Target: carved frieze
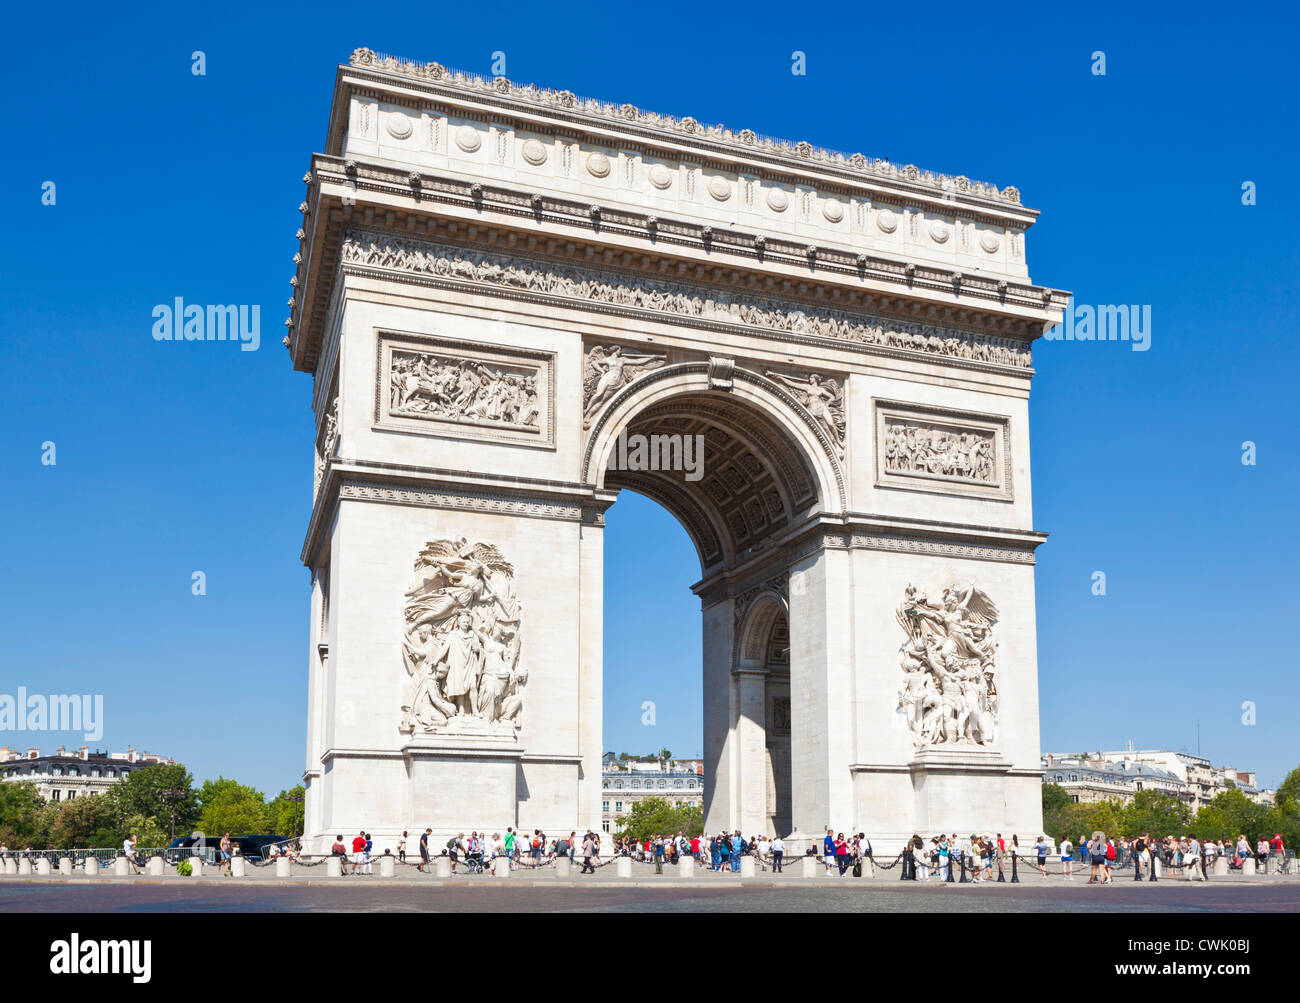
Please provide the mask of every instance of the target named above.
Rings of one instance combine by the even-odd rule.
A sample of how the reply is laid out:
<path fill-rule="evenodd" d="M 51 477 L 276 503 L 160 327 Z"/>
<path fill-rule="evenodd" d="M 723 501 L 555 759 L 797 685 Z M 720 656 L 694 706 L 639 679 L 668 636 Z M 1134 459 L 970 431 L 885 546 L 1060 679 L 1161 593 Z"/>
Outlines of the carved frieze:
<path fill-rule="evenodd" d="M 1006 417 L 878 400 L 874 402 L 876 415 L 876 484 L 882 486 L 1006 499 L 1012 499 L 1011 468 L 1008 437 L 1010 420 Z"/>
<path fill-rule="evenodd" d="M 553 263 L 494 252 L 482 252 L 418 239 L 360 231 L 347 231 L 340 253 L 342 265 L 381 268 L 474 283 L 515 291 L 559 297 L 580 307 L 595 302 L 625 309 L 649 311 L 662 316 L 738 325 L 764 331 L 922 353 L 1020 368 L 1032 366 L 1029 345 L 1015 339 L 889 319 L 808 304 L 797 304 L 759 295 L 592 268 Z"/>
<path fill-rule="evenodd" d="M 376 426 L 470 438 L 488 439 L 546 446 L 553 445 L 553 358 L 552 354 L 424 336 L 381 332 L 377 340 L 378 348 L 375 417 Z"/>
<path fill-rule="evenodd" d="M 339 399 L 336 395 L 325 416 L 320 439 L 317 448 L 315 460 L 315 474 L 313 496 L 318 495 L 327 461 L 334 455 L 338 442 L 338 427 Z"/>

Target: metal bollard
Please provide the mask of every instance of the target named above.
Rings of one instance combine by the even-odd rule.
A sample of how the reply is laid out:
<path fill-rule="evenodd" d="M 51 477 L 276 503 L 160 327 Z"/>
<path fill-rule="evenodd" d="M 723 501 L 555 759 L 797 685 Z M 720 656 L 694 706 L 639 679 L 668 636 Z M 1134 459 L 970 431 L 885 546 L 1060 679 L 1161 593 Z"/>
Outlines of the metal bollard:
<path fill-rule="evenodd" d="M 1012 872 L 1011 883 L 1021 883 L 1018 874 L 1018 855 L 1013 851 L 1011 855 L 1012 861 Z"/>
<path fill-rule="evenodd" d="M 910 870 L 913 865 L 911 848 L 910 844 L 900 853 L 900 876 L 899 880 L 905 881 L 910 879 Z"/>
<path fill-rule="evenodd" d="M 1159 856 L 1153 853 L 1151 859 L 1151 868 L 1148 881 L 1153 882 L 1158 881 L 1158 875 L 1160 868 L 1160 863 Z"/>
<path fill-rule="evenodd" d="M 968 883 L 968 880 L 966 872 L 966 855 L 963 851 L 959 853 L 960 871 L 961 875 L 959 883 Z"/>

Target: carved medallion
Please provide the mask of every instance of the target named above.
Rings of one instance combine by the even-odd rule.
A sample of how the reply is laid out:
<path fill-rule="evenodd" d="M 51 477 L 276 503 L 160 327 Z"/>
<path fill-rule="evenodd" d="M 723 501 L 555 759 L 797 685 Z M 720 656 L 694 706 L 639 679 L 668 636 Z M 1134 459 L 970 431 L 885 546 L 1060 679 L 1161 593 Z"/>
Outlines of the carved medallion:
<path fill-rule="evenodd" d="M 611 163 L 609 159 L 605 154 L 598 152 L 592 152 L 587 158 L 586 165 L 589 174 L 596 178 L 605 178 L 611 173 Z"/>
<path fill-rule="evenodd" d="M 477 152 L 481 145 L 481 137 L 477 129 L 467 125 L 463 125 L 455 131 L 455 144 L 463 151 L 467 153 Z"/>
<path fill-rule="evenodd" d="M 648 176 L 651 184 L 656 188 L 662 190 L 666 189 L 671 185 L 672 175 L 669 169 L 664 164 L 654 164 L 649 168 Z"/>
<path fill-rule="evenodd" d="M 410 118 L 401 112 L 393 112 L 388 117 L 386 123 L 386 129 L 392 137 L 401 140 L 409 138 L 413 131 L 413 124 Z"/>
<path fill-rule="evenodd" d="M 521 153 L 524 160 L 532 166 L 541 166 L 547 160 L 547 149 L 542 143 L 535 139 L 528 139 L 522 144 Z"/>

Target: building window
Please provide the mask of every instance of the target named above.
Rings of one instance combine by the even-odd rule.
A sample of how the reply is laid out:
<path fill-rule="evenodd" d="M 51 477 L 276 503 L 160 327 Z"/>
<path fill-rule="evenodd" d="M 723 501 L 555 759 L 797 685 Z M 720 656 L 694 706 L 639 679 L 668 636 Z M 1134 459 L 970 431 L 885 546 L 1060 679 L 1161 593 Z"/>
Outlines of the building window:
<path fill-rule="evenodd" d="M 667 785 L 665 780 L 660 780 L 658 783 L 658 787 L 661 789 L 666 788 Z"/>
<path fill-rule="evenodd" d="M 605 833 L 609 833 L 610 829 L 609 826 L 610 824 L 608 820 L 604 820 L 602 823 L 602 829 Z"/>
<path fill-rule="evenodd" d="M 52 790 L 52 800 L 59 801 L 61 793 L 58 789 Z"/>
<path fill-rule="evenodd" d="M 1070 780 L 1071 782 L 1075 782 L 1079 779 L 1078 778 L 1077 774 L 1070 774 Z"/>
<path fill-rule="evenodd" d="M 69 790 L 67 794 L 67 800 L 73 800 L 76 796 L 76 792 L 73 790 Z"/>
<path fill-rule="evenodd" d="M 1080 799 L 1078 795 L 1073 795 L 1072 798 L 1074 803 L 1078 803 Z"/>
<path fill-rule="evenodd" d="M 636 788 L 639 789 L 640 785 L 640 783 L 641 782 L 633 780 L 631 784 L 632 788 Z"/>
<path fill-rule="evenodd" d="M 609 811 L 609 801 L 602 801 L 602 811 L 607 812 Z"/>
<path fill-rule="evenodd" d="M 696 785 L 695 781 L 687 781 L 687 788 L 694 789 Z"/>
<path fill-rule="evenodd" d="M 623 801 L 617 801 L 615 805 L 615 811 L 621 813 L 623 810 Z"/>
<path fill-rule="evenodd" d="M 674 783 L 674 787 L 677 789 L 683 788 L 683 781 L 677 779 Z"/>
<path fill-rule="evenodd" d="M 615 789 L 622 789 L 624 785 L 623 786 L 623 781 L 620 780 L 615 782 Z"/>

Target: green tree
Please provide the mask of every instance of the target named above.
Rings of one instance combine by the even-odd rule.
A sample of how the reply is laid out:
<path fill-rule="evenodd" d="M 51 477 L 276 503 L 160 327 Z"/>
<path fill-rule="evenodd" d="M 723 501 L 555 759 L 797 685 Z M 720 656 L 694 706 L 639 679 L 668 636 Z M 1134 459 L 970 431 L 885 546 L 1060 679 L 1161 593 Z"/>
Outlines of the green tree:
<path fill-rule="evenodd" d="M 299 785 L 288 791 L 282 790 L 267 806 L 268 832 L 287 837 L 296 837 L 303 834 L 304 824 L 304 805 L 305 791 L 303 786 Z"/>
<path fill-rule="evenodd" d="M 263 794 L 254 788 L 239 784 L 233 780 L 220 777 L 204 783 L 199 792 L 200 812 L 198 827 L 209 837 L 216 838 L 227 832 L 236 835 L 267 832 L 267 808 Z"/>
<path fill-rule="evenodd" d="M 151 831 L 159 829 L 166 833 L 171 833 L 173 805 L 175 810 L 175 833 L 187 835 L 199 820 L 200 812 L 198 792 L 193 789 L 193 777 L 182 764 L 154 764 L 132 771 L 108 792 L 119 817 L 123 820 L 140 817 Z M 172 795 L 172 791 L 179 792 L 179 796 Z"/>
<path fill-rule="evenodd" d="M 32 781 L 0 782 L 0 842 L 11 848 L 45 848 L 50 836 L 50 827 L 52 816 L 48 809 L 48 804 Z"/>
<path fill-rule="evenodd" d="M 1176 835 L 1189 829 L 1192 819 L 1189 807 L 1173 796 L 1160 791 L 1142 790 L 1136 793 L 1132 802 L 1125 811 L 1122 819 L 1124 836 L 1132 836 L 1147 833 L 1154 837 L 1159 836 Z"/>
<path fill-rule="evenodd" d="M 1276 805 L 1284 810 L 1300 808 L 1300 766 L 1288 773 L 1281 785 L 1277 788 L 1276 797 Z"/>
<path fill-rule="evenodd" d="M 86 795 L 63 803 L 52 826 L 50 838 L 53 848 L 102 848 L 118 846 L 123 838 L 122 827 L 115 807 L 109 797 L 102 795 Z"/>
<path fill-rule="evenodd" d="M 1227 838 L 1234 841 L 1243 833 L 1253 843 L 1260 838 L 1268 824 L 1268 810 L 1254 802 L 1241 791 L 1235 788 L 1222 791 L 1209 803 L 1200 808 L 1191 827 L 1192 833 L 1202 839 L 1214 839 Z"/>
<path fill-rule="evenodd" d="M 701 835 L 703 831 L 703 812 L 700 806 L 691 804 L 678 806 L 663 798 L 652 797 L 639 800 L 633 804 L 630 813 L 619 821 L 619 834 L 630 839 L 642 840 L 657 835 L 675 835 L 679 831 L 688 837 Z"/>

